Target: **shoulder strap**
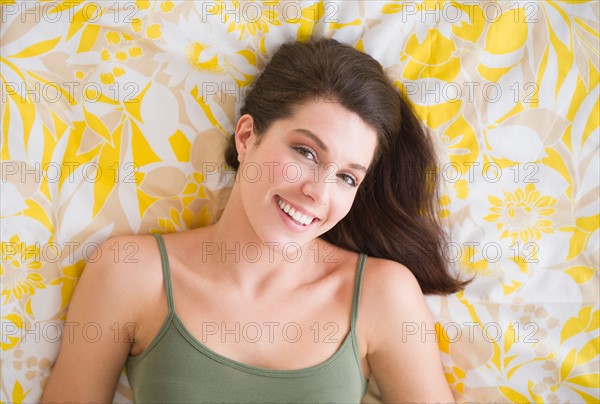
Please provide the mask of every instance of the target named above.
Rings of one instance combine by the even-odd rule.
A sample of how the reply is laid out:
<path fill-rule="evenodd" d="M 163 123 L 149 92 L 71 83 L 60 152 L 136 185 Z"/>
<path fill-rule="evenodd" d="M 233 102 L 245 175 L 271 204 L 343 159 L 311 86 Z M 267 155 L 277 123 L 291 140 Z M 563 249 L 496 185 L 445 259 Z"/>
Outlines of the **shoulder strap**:
<path fill-rule="evenodd" d="M 356 278 L 354 292 L 352 308 L 351 327 L 351 332 L 355 332 L 359 304 L 363 273 L 367 255 L 363 253 L 361 253 L 358 260 L 356 272 Z"/>
<path fill-rule="evenodd" d="M 169 314 L 174 313 L 174 304 L 173 300 L 172 289 L 168 256 L 165 244 L 162 235 L 158 234 L 153 234 L 157 241 L 160 252 L 161 257 L 161 261 L 163 272 L 163 276 L 168 305 Z"/>

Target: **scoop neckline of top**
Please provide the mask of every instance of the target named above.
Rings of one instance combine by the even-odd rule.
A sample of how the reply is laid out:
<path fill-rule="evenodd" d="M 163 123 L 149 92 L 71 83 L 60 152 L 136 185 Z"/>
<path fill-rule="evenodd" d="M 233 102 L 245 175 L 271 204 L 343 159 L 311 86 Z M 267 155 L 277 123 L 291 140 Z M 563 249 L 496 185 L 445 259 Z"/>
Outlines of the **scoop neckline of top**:
<path fill-rule="evenodd" d="M 283 377 L 290 376 L 300 376 L 316 372 L 324 369 L 333 364 L 346 348 L 352 336 L 353 329 L 351 324 L 350 329 L 346 335 L 338 348 L 330 357 L 319 363 L 308 367 L 297 369 L 272 369 L 250 365 L 227 357 L 213 350 L 198 340 L 188 329 L 176 312 L 172 312 L 172 316 L 176 323 L 176 327 L 182 331 L 182 335 L 193 345 L 207 355 L 225 365 L 244 371 L 260 375 L 279 376 Z"/>

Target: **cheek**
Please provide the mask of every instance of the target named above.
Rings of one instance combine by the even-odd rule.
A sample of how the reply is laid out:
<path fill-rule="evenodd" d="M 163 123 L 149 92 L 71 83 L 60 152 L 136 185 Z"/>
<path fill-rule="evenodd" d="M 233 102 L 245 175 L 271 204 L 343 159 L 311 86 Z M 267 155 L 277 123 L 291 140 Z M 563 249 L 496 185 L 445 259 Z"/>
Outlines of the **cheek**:
<path fill-rule="evenodd" d="M 271 184 L 279 186 L 292 185 L 298 182 L 298 170 L 295 164 L 290 163 L 280 159 L 273 159 L 265 163 L 263 172 L 264 176 L 264 180 Z"/>
<path fill-rule="evenodd" d="M 276 155 L 271 155 L 269 160 L 265 163 L 264 172 L 269 182 L 279 185 L 297 185 L 314 177 L 311 171 L 294 160 L 290 156 L 283 153 Z"/>
<path fill-rule="evenodd" d="M 340 220 L 348 214 L 352 206 L 354 199 L 354 194 L 351 195 L 341 196 L 333 201 L 332 204 L 333 211 L 335 212 L 336 218 L 338 220 Z"/>
<path fill-rule="evenodd" d="M 292 164 L 285 160 L 285 156 L 281 153 L 272 153 L 258 153 L 252 156 L 252 161 L 247 161 L 243 168 L 240 166 L 240 172 L 245 180 L 255 185 L 264 184 L 278 184 L 285 183 L 287 178 L 293 177 L 295 172 L 294 167 L 285 169 Z"/>

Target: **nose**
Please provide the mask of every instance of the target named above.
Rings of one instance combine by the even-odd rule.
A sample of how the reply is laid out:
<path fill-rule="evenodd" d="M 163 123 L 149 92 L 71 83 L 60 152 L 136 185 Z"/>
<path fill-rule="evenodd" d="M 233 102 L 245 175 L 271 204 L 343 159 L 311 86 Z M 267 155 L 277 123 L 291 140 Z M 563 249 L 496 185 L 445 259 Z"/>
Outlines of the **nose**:
<path fill-rule="evenodd" d="M 310 171 L 306 174 L 302 175 L 302 190 L 303 194 L 312 199 L 317 206 L 324 206 L 329 195 L 332 182 L 333 174 L 329 171 L 333 170 L 322 170 L 318 167 L 315 167 L 315 169 Z"/>

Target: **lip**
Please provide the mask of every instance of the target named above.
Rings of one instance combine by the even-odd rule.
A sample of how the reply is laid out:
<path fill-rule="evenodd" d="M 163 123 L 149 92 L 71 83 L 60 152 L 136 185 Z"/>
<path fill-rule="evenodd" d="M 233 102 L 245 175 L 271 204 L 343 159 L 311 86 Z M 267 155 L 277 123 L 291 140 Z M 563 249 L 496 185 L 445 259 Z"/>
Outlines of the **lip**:
<path fill-rule="evenodd" d="M 291 217 L 280 208 L 277 199 L 278 197 L 283 201 L 287 203 L 295 209 L 297 207 L 278 195 L 273 196 L 273 201 L 277 210 L 282 218 L 282 219 L 291 230 L 301 233 L 307 231 L 315 225 L 319 220 L 317 217 L 310 214 L 300 209 L 298 211 L 306 215 L 314 218 L 310 224 L 306 226 L 297 224 Z"/>

